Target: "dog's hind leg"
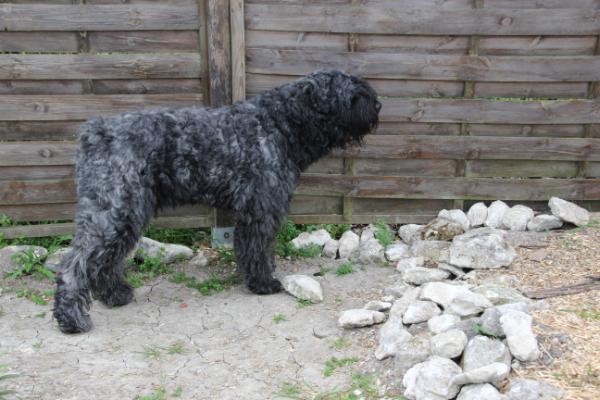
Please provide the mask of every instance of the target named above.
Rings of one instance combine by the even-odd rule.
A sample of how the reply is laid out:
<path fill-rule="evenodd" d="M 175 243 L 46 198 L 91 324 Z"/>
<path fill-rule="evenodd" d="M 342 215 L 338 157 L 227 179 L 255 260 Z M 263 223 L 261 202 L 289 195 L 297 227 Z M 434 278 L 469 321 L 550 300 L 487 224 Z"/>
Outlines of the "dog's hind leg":
<path fill-rule="evenodd" d="M 269 294 L 276 293 L 282 290 L 282 286 L 280 282 L 272 277 L 272 272 L 274 268 L 273 257 L 273 246 L 276 234 L 280 224 L 281 218 L 273 215 L 263 215 L 259 220 L 249 221 L 245 218 L 241 218 L 236 224 L 234 238 L 234 244 L 238 267 L 244 274 L 248 288 L 254 293 L 259 294 Z"/>

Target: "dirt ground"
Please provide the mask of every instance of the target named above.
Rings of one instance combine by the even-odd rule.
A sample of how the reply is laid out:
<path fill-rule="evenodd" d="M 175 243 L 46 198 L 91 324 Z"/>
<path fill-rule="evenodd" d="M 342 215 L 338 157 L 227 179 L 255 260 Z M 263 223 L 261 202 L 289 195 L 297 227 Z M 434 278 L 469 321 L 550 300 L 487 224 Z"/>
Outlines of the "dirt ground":
<path fill-rule="evenodd" d="M 325 292 L 325 302 L 313 305 L 302 305 L 290 295 L 254 296 L 241 286 L 207 296 L 161 277 L 136 290 L 135 301 L 124 308 L 108 309 L 96 301 L 90 311 L 95 325 L 89 334 L 66 336 L 60 333 L 51 317 L 51 304 L 39 305 L 6 289 L 0 292 L 0 367 L 0 375 L 16 374 L 8 379 L 0 379 L 0 391 L 11 388 L 15 392 L 4 399 L 133 399 L 146 400 L 177 399 L 345 399 L 352 393 L 370 398 L 384 397 L 384 389 L 377 391 L 378 365 L 373 355 L 378 327 L 344 331 L 336 327 L 337 316 L 341 310 L 362 307 L 367 300 L 380 300 L 385 286 L 389 286 L 400 277 L 391 267 L 367 266 L 348 275 L 338 276 L 331 271 L 318 278 Z M 550 309 L 535 312 L 536 327 L 545 356 L 541 362 L 517 368 L 512 375 L 548 381 L 564 389 L 568 400 L 593 400 L 600 391 L 600 299 L 598 290 L 576 295 L 549 299 Z M 515 275 L 524 287 L 540 287 L 570 284 L 600 272 L 600 226 L 597 222 L 588 228 L 557 232 L 548 239 L 518 250 L 522 258 L 510 268 L 481 275 L 480 279 L 499 274 Z M 292 273 L 313 274 L 324 268 L 335 269 L 341 262 L 321 259 L 282 260 L 277 271 L 279 277 Z M 387 398 L 401 398 L 391 383 Z M 370 380 L 357 378 L 357 373 L 374 372 Z"/>

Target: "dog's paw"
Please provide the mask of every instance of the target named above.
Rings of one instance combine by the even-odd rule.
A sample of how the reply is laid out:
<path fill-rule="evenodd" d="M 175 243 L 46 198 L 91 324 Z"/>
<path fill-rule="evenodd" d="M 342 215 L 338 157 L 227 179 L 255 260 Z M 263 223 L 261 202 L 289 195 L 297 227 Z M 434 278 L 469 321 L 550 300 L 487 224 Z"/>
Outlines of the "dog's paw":
<path fill-rule="evenodd" d="M 87 332 L 91 330 L 93 325 L 90 317 L 81 305 L 76 303 L 69 306 L 62 305 L 61 307 L 55 308 L 53 314 L 61 331 L 66 334 L 71 334 Z"/>
<path fill-rule="evenodd" d="M 277 293 L 283 290 L 283 287 L 280 281 L 275 279 L 270 279 L 272 280 L 264 281 L 250 280 L 247 286 L 253 293 L 263 295 L 268 294 L 272 294 Z"/>
<path fill-rule="evenodd" d="M 132 286 L 127 283 L 123 282 L 112 288 L 108 289 L 102 293 L 96 294 L 96 297 L 104 304 L 109 307 L 118 307 L 126 305 L 132 301 L 134 296 L 134 290 Z"/>

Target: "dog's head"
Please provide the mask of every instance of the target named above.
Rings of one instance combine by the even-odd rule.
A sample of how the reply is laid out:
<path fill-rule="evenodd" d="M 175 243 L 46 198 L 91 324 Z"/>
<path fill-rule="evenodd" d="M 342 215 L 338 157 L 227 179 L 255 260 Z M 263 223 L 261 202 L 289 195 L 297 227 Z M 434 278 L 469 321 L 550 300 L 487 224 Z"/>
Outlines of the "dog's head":
<path fill-rule="evenodd" d="M 377 127 L 381 105 L 373 88 L 364 80 L 356 76 L 350 75 L 337 70 L 320 70 L 310 74 L 299 81 L 305 102 L 305 106 L 310 108 L 317 119 L 327 121 L 327 125 L 331 124 L 336 128 L 323 133 L 330 136 L 330 146 L 342 148 L 350 144 L 360 144 L 364 136 L 372 131 Z"/>

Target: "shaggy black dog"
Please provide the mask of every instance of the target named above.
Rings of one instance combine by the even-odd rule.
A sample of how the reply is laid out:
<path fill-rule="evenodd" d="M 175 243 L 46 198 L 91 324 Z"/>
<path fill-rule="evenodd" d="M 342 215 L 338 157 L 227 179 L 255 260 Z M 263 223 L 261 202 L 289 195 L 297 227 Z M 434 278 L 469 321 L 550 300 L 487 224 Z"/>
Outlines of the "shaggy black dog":
<path fill-rule="evenodd" d="M 381 106 L 373 89 L 362 79 L 334 70 L 318 71 L 292 83 L 278 87 L 250 100 L 215 109 L 203 108 L 166 109 L 126 113 L 112 118 L 93 119 L 82 125 L 80 132 L 81 147 L 77 155 L 76 172 L 78 199 L 77 232 L 72 243 L 73 250 L 65 258 L 57 284 L 54 315 L 63 333 L 87 332 L 92 325 L 87 311 L 91 302 L 91 294 L 108 306 L 122 306 L 133 299 L 133 288 L 124 280 L 124 262 L 128 253 L 133 249 L 150 220 L 161 207 L 200 203 L 231 210 L 235 218 L 234 244 L 239 268 L 243 273 L 249 290 L 258 294 L 276 293 L 282 289 L 281 283 L 272 277 L 274 262 L 272 249 L 275 235 L 287 213 L 289 203 L 301 172 L 312 163 L 337 148 L 360 143 L 362 138 L 376 127 Z"/>

